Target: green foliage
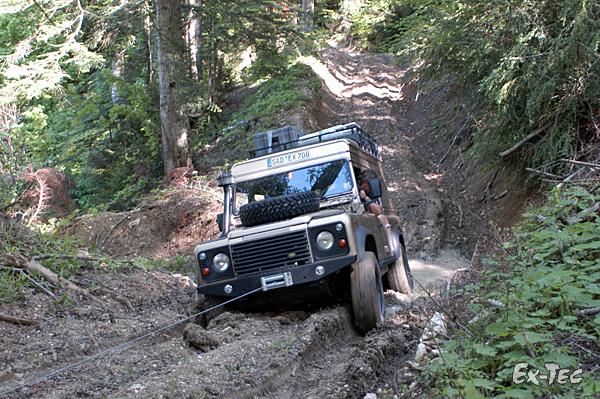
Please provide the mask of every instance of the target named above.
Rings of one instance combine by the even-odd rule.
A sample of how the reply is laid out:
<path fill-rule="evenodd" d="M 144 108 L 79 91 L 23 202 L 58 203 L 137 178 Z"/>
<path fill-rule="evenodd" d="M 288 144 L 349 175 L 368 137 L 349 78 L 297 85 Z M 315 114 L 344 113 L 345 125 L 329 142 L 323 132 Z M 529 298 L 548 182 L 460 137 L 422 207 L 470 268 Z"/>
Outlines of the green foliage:
<path fill-rule="evenodd" d="M 207 145 L 214 142 L 214 147 L 211 147 L 210 152 L 194 160 L 195 165 L 202 165 L 208 168 L 229 168 L 232 162 L 247 158 L 248 151 L 252 149 L 251 137 L 253 133 L 281 126 L 286 124 L 293 111 L 307 103 L 320 87 L 321 83 L 319 79 L 308 66 L 298 62 L 286 68 L 286 71 L 256 84 L 237 106 L 237 110 L 229 115 L 225 122 L 213 125 L 211 130 L 207 130 L 203 140 L 199 140 L 196 149 L 199 153 Z"/>
<path fill-rule="evenodd" d="M 26 158 L 19 161 L 35 168 L 48 166 L 56 168 L 70 177 L 76 186 L 71 194 L 83 209 L 123 209 L 134 205 L 141 195 L 152 187 L 162 173 L 156 55 L 149 62 L 155 72 L 153 80 L 149 78 L 147 39 L 152 53 L 156 36 L 153 11 L 145 9 L 143 1 L 117 3 L 108 1 L 72 2 L 50 0 L 43 3 L 34 2 L 3 8 L 4 14 L 0 15 L 0 83 L 1 105 L 17 106 L 19 124 L 8 129 L 0 125 L 2 146 L 8 136 L 15 147 L 26 149 Z M 285 74 L 298 54 L 297 45 L 301 38 L 292 22 L 298 12 L 292 1 L 249 0 L 239 1 L 202 1 L 195 7 L 183 6 L 182 30 L 193 17 L 197 20 L 199 29 L 198 79 L 191 78 L 191 58 L 183 60 L 190 76 L 180 76 L 186 103 L 183 109 L 191 124 L 190 141 L 198 148 L 212 138 L 215 126 L 221 124 L 221 104 L 230 89 L 244 77 L 248 83 Z M 17 196 L 20 188 L 2 186 L 0 190 L 0 200 L 6 204 Z M 149 38 L 145 34 L 145 16 L 151 17 Z M 122 60 L 123 70 L 117 74 L 113 69 L 117 60 Z M 245 69 L 241 70 L 242 52 L 248 55 Z M 7 173 L 4 163 L 1 173 Z"/>
<path fill-rule="evenodd" d="M 28 284 L 26 277 L 22 274 L 16 274 L 12 272 L 8 271 L 0 271 L 0 303 L 11 303 L 21 298 L 23 294 L 24 287 Z"/>
<path fill-rule="evenodd" d="M 530 165 L 544 164 L 568 155 L 597 136 L 597 114 L 600 107 L 600 66 L 598 51 L 600 47 L 600 6 L 597 2 L 561 0 L 520 0 L 503 2 L 431 0 L 373 0 L 365 3 L 363 8 L 355 15 L 352 33 L 363 46 L 371 46 L 381 51 L 390 51 L 409 56 L 422 64 L 427 74 L 451 73 L 466 85 L 476 88 L 480 131 L 476 134 L 474 150 L 477 155 L 498 159 L 498 151 L 509 147 L 536 129 L 544 130 L 540 139 L 525 147 L 523 161 Z M 381 13 L 370 12 L 373 7 Z"/>
<path fill-rule="evenodd" d="M 390 20 L 392 3 L 388 0 L 374 0 L 363 4 L 358 8 L 354 14 L 350 16 L 352 23 L 350 34 L 355 44 L 364 49 L 374 47 L 378 49 L 383 49 L 387 50 L 389 46 L 385 45 L 388 39 L 383 38 L 383 32 L 390 30 L 389 26 L 392 25 Z M 397 29 L 395 23 L 393 29 Z"/>
<path fill-rule="evenodd" d="M 134 260 L 134 263 L 136 267 L 146 270 L 152 270 L 159 269 L 174 273 L 180 273 L 186 275 L 193 275 L 198 272 L 194 262 L 194 257 L 179 255 L 170 258 L 162 259 L 152 259 L 139 257 Z M 121 265 L 117 265 L 118 268 L 122 267 Z"/>
<path fill-rule="evenodd" d="M 203 80 L 207 82 L 208 98 L 221 99 L 219 94 L 228 89 L 236 80 L 235 72 L 241 61 L 240 53 L 249 48 L 253 51 L 255 60 L 244 73 L 246 79 L 255 80 L 280 73 L 286 69 L 290 60 L 293 56 L 292 45 L 298 38 L 292 20 L 297 15 L 292 1 L 253 0 L 227 0 L 206 2 L 200 7 L 193 10 L 203 28 L 200 39 L 200 58 L 205 60 L 202 68 Z"/>
<path fill-rule="evenodd" d="M 55 233 L 55 228 L 52 224 L 37 226 L 37 231 L 33 231 L 11 220 L 0 217 L 0 253 L 9 254 L 22 254 L 28 257 L 45 254 L 59 254 L 71 256 L 76 256 L 81 245 L 75 240 L 67 237 L 62 237 Z M 24 275 L 10 270 L 0 270 L 0 303 L 8 303 L 19 299 L 23 295 L 23 290 L 29 283 Z M 40 260 L 41 264 L 63 277 L 67 278 L 84 265 L 82 261 L 74 258 L 68 259 L 53 258 Z"/>
<path fill-rule="evenodd" d="M 600 392 L 597 377 L 589 372 L 590 365 L 597 360 L 600 317 L 584 317 L 577 315 L 581 309 L 600 306 L 600 215 L 587 209 L 600 200 L 600 195 L 590 193 L 580 187 L 566 191 L 554 190 L 546 206 L 528 211 L 522 224 L 515 229 L 515 239 L 505 245 L 513 255 L 488 263 L 489 267 L 480 282 L 466 288 L 465 294 L 478 300 L 470 305 L 471 312 L 478 316 L 478 320 L 470 325 L 476 336 L 470 336 L 459 330 L 442 348 L 442 359 L 433 364 L 430 371 L 436 382 L 436 389 L 451 397 L 543 397 L 551 393 L 565 398 L 591 396 Z M 571 370 L 584 367 L 582 384 L 549 385 L 543 380 L 539 386 L 531 383 L 518 385 L 512 383 L 513 367 L 520 362 L 526 362 L 529 366 L 543 369 L 546 363 L 553 362 Z M 486 304 L 489 299 L 502 302 L 502 308 L 498 309 Z M 498 264 L 512 265 L 499 271 Z"/>
<path fill-rule="evenodd" d="M 21 254 L 29 258 L 35 257 L 39 255 L 60 255 L 55 257 L 45 257 L 39 260 L 42 265 L 64 278 L 68 278 L 79 272 L 86 267 L 100 267 L 110 270 L 120 270 L 134 267 L 147 270 L 156 269 L 187 275 L 194 275 L 197 270 L 192 256 L 176 256 L 165 259 L 151 259 L 139 257 L 130 262 L 119 261 L 100 254 L 81 254 L 80 249 L 83 245 L 75 239 L 58 233 L 65 222 L 52 221 L 48 224 L 35 226 L 33 231 L 8 219 L 0 218 L 0 253 Z M 0 303 L 10 303 L 18 300 L 23 296 L 25 287 L 30 284 L 24 274 L 6 269 L 0 269 Z M 63 293 L 55 303 L 69 306 L 75 304 L 69 297 L 67 293 Z M 44 281 L 43 277 L 33 275 L 40 281 Z M 88 256 L 95 260 L 86 260 Z"/>
<path fill-rule="evenodd" d="M 256 91 L 252 94 L 244 99 L 240 107 L 239 111 L 234 114 L 233 120 L 242 120 L 256 117 L 260 118 L 262 128 L 274 127 L 279 122 L 278 117 L 307 102 L 320 87 L 320 81 L 308 66 L 300 63 L 295 63 L 284 71 L 259 84 Z"/>

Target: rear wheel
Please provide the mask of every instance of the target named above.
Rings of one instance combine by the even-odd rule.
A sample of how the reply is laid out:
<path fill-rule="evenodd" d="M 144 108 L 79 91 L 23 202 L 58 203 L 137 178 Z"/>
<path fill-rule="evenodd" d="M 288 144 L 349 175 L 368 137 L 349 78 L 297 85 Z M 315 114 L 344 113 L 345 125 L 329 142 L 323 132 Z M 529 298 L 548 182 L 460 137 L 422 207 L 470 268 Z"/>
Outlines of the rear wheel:
<path fill-rule="evenodd" d="M 363 260 L 352 264 L 351 281 L 352 304 L 356 328 L 360 334 L 365 334 L 379 323 L 383 321 L 384 309 L 384 298 L 380 272 L 377 260 L 373 252 L 366 252 Z"/>
<path fill-rule="evenodd" d="M 387 278 L 390 288 L 403 294 L 411 295 L 414 287 L 414 284 L 407 257 L 405 248 L 403 244 L 400 244 L 400 255 L 394 264 L 391 265 L 387 274 Z"/>

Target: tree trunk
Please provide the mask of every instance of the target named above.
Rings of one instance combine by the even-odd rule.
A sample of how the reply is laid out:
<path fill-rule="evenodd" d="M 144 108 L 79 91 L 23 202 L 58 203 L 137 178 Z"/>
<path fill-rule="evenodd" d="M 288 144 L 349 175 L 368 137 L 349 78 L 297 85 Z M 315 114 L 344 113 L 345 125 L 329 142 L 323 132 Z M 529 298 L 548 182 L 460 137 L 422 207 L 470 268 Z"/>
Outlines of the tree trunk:
<path fill-rule="evenodd" d="M 151 8 L 149 0 L 144 0 L 144 48 L 146 59 L 146 80 L 149 87 L 152 83 L 153 75 L 152 53 L 151 36 Z"/>
<path fill-rule="evenodd" d="M 200 34 L 200 27 L 199 18 L 197 17 L 197 13 L 201 4 L 200 0 L 189 0 L 190 10 L 188 16 L 188 23 L 186 29 L 186 39 L 188 47 L 190 67 L 190 76 L 193 81 L 198 81 L 199 77 L 198 58 L 198 53 Z"/>
<path fill-rule="evenodd" d="M 115 78 L 119 79 L 123 76 L 124 68 L 124 56 L 125 50 L 122 50 L 116 53 L 112 62 L 111 68 L 112 74 Z M 118 89 L 118 85 L 114 82 L 111 87 L 111 100 L 113 104 L 119 103 L 120 99 Z"/>
<path fill-rule="evenodd" d="M 305 31 L 312 31 L 313 27 L 314 19 L 314 0 L 302 0 L 302 26 Z"/>
<path fill-rule="evenodd" d="M 191 158 L 189 140 L 189 121 L 183 111 L 182 86 L 182 77 L 186 77 L 182 53 L 186 47 L 181 33 L 182 19 L 182 10 L 179 0 L 156 0 L 156 22 L 158 37 L 158 50 L 157 54 L 158 64 L 160 104 L 160 112 L 164 170 L 166 174 L 178 167 L 191 166 Z"/>
<path fill-rule="evenodd" d="M 218 49 L 216 17 L 216 0 L 211 0 L 210 9 L 210 49 L 208 60 L 208 100 L 212 102 L 216 102 L 215 99 L 216 95 L 215 95 L 218 82 L 217 68 L 218 58 Z"/>

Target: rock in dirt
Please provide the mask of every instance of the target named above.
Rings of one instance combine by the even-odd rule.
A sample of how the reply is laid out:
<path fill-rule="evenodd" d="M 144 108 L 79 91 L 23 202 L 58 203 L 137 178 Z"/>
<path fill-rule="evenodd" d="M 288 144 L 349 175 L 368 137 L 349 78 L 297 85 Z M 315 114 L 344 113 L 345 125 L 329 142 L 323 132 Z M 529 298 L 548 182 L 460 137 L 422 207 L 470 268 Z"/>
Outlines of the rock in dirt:
<path fill-rule="evenodd" d="M 140 384 L 135 384 L 131 386 L 127 389 L 127 390 L 131 392 L 136 392 L 136 393 L 142 389 L 143 389 L 144 386 Z"/>
<path fill-rule="evenodd" d="M 184 338 L 187 343 L 193 347 L 202 351 L 207 352 L 219 346 L 219 341 L 208 331 L 199 325 L 194 323 L 190 323 L 186 325 L 183 334 Z"/>

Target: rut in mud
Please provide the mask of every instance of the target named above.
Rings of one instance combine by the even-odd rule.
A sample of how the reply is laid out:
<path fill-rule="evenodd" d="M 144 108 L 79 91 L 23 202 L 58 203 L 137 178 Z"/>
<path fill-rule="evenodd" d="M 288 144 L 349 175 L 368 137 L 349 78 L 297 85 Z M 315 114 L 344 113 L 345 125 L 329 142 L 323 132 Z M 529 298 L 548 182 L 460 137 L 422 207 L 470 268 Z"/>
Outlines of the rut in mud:
<path fill-rule="evenodd" d="M 363 338 L 354 331 L 349 309 L 343 306 L 331 307 L 316 312 L 290 311 L 278 314 L 248 314 L 228 311 L 212 321 L 201 335 L 207 341 L 192 347 L 182 339 L 182 327 L 159 335 L 135 346 L 12 394 L 12 398 L 123 397 L 184 397 L 197 398 L 214 397 L 331 398 L 362 397 L 387 383 L 391 393 L 398 391 L 396 375 L 399 366 L 410 357 L 426 319 L 419 300 L 407 305 L 388 291 L 388 317 L 384 324 Z M 468 263 L 446 244 L 444 194 L 437 185 L 435 177 L 420 170 L 416 158 L 425 156 L 412 145 L 414 131 L 406 115 L 406 87 L 402 84 L 404 71 L 389 56 L 351 53 L 348 49 L 331 48 L 324 52 L 322 60 L 308 59 L 304 61 L 323 79 L 324 86 L 313 117 L 321 128 L 355 120 L 383 145 L 386 178 L 393 200 L 403 219 L 408 249 L 416 279 L 424 286 L 444 282 L 451 271 Z M 95 352 L 192 313 L 193 288 L 177 277 L 155 272 L 153 276 L 137 271 L 121 274 L 117 280 L 98 271 L 89 273 L 84 279 L 101 283 L 97 296 L 126 298 L 130 305 L 106 310 L 93 303 L 86 303 L 76 310 L 55 311 L 41 295 L 33 295 L 28 305 L 43 322 L 34 328 L 0 324 L 0 387 L 7 388 L 17 381 L 29 380 Z"/>

